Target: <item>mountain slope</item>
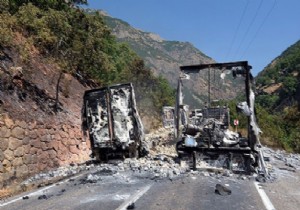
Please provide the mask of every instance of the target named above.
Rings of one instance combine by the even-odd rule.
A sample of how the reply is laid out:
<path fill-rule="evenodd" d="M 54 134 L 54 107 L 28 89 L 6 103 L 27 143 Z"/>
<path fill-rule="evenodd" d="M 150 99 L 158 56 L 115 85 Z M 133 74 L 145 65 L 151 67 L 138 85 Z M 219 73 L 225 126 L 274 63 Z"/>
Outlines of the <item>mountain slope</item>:
<path fill-rule="evenodd" d="M 147 66 L 151 67 L 155 74 L 161 74 L 169 80 L 171 84 L 175 85 L 178 77 L 179 66 L 184 65 L 196 64 L 203 63 L 210 63 L 215 61 L 207 56 L 197 49 L 191 44 L 187 42 L 171 41 L 164 40 L 157 35 L 152 33 L 146 32 L 136 29 L 132 27 L 127 23 L 119 19 L 113 18 L 102 12 L 103 15 L 106 22 L 111 28 L 113 33 L 117 38 L 120 41 L 128 43 L 135 52 L 145 60 Z"/>
<path fill-rule="evenodd" d="M 272 109 L 281 110 L 287 106 L 291 106 L 297 103 L 297 101 L 299 105 L 300 89 L 300 40 L 295 43 L 289 47 L 279 56 L 272 61 L 263 71 L 259 73 L 256 79 L 259 95 L 257 99 L 263 106 L 268 107 Z"/>
<path fill-rule="evenodd" d="M 276 58 L 256 77 L 257 85 L 257 95 L 256 99 L 258 110 L 257 109 L 259 123 L 263 131 L 263 141 L 269 143 L 272 145 L 280 146 L 288 150 L 293 151 L 300 152 L 300 129 L 299 131 L 300 123 L 300 40 L 299 40 L 284 51 L 281 55 Z"/>

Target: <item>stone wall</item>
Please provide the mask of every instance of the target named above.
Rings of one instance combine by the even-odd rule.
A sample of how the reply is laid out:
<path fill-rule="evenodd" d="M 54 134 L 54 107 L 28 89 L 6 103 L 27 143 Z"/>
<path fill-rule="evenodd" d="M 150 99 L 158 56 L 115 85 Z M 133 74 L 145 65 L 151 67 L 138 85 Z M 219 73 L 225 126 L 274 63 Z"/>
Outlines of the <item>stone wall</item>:
<path fill-rule="evenodd" d="M 46 124 L 36 122 L 15 121 L 6 116 L 2 116 L 0 120 L 0 188 L 4 187 L 15 181 L 20 181 L 30 176 L 39 172 L 46 171 L 65 165 L 73 163 L 81 163 L 86 161 L 89 159 L 90 149 L 89 141 L 84 139 L 81 130 L 80 125 L 68 125 L 61 123 Z"/>

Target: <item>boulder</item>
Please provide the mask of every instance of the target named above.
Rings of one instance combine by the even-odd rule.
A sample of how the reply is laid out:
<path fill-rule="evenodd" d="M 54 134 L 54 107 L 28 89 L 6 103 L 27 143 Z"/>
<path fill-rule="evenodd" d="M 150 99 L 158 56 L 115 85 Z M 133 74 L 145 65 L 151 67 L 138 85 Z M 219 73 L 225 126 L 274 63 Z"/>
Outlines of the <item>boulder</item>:
<path fill-rule="evenodd" d="M 23 143 L 22 140 L 20 140 L 14 137 L 10 137 L 9 140 L 9 149 L 13 151 L 17 149 L 18 147 L 22 146 Z"/>
<path fill-rule="evenodd" d="M 24 148 L 22 147 L 18 147 L 14 152 L 14 156 L 17 157 L 22 157 L 24 154 Z"/>
<path fill-rule="evenodd" d="M 10 161 L 14 159 L 14 153 L 10 150 L 8 149 L 4 151 L 4 155 L 5 159 L 10 160 Z"/>
<path fill-rule="evenodd" d="M 4 138 L 0 137 L 0 150 L 5 151 L 8 147 L 8 138 Z"/>
<path fill-rule="evenodd" d="M 18 139 L 23 139 L 25 136 L 25 132 L 23 128 L 19 127 L 14 127 L 16 128 L 13 128 L 11 132 L 11 136 Z"/>
<path fill-rule="evenodd" d="M 10 137 L 11 133 L 9 128 L 5 126 L 4 126 L 0 128 L 0 137 L 2 138 L 6 138 Z"/>

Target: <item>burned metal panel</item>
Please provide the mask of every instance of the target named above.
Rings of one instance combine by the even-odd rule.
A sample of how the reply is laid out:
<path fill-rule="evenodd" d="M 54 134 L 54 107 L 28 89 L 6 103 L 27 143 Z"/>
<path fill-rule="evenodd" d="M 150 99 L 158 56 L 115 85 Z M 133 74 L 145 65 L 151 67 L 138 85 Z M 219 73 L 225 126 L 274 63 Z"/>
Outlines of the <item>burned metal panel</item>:
<path fill-rule="evenodd" d="M 181 66 L 180 69 L 181 71 L 188 74 L 191 73 L 199 73 L 199 71 L 205 69 L 210 68 L 221 69 L 225 68 L 224 69 L 232 70 L 233 68 L 240 67 L 245 67 L 249 69 L 253 68 L 247 64 L 249 63 L 246 61 L 239 61 L 237 62 L 220 63 L 202 64 L 197 65 Z"/>
<path fill-rule="evenodd" d="M 135 98 L 135 94 L 134 89 L 132 84 L 130 82 L 131 90 L 131 100 L 133 120 L 134 126 L 133 125 L 134 132 L 134 136 L 133 136 L 136 140 L 137 145 L 140 144 L 140 152 L 142 155 L 146 155 L 149 152 L 147 147 L 145 143 L 145 140 L 144 127 L 142 123 L 142 121 L 139 115 L 137 107 Z"/>
<path fill-rule="evenodd" d="M 84 97 L 85 105 L 85 109 L 87 125 L 87 128 L 89 132 L 89 135 L 92 140 L 93 147 L 108 147 L 110 144 L 111 137 L 110 136 L 109 130 L 108 103 L 107 98 L 108 90 L 106 89 L 99 89 L 99 90 L 92 92 L 87 92 Z"/>
<path fill-rule="evenodd" d="M 122 144 L 126 144 L 123 146 L 127 146 L 134 141 L 132 137 L 134 132 L 133 128 L 134 128 L 133 112 L 132 105 L 132 94 L 131 86 L 123 85 L 125 86 L 121 86 L 111 87 L 110 90 L 110 98 L 112 117 L 114 128 L 113 132 L 115 141 Z"/>

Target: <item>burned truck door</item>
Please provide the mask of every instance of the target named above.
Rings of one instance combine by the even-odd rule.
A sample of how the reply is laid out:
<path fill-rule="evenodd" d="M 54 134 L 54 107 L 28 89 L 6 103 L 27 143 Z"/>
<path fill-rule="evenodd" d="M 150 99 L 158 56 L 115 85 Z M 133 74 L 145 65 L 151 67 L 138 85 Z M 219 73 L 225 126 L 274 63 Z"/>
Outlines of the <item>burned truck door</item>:
<path fill-rule="evenodd" d="M 103 147 L 111 147 L 111 136 L 109 130 L 108 109 L 107 111 L 108 104 L 107 89 L 104 88 L 97 91 L 86 92 L 84 98 L 84 108 L 85 116 L 84 120 L 87 126 L 87 131 L 88 129 L 92 148 Z"/>
<path fill-rule="evenodd" d="M 88 132 L 91 143 L 92 152 L 98 160 L 108 159 L 109 156 L 114 156 L 118 155 L 130 157 L 137 157 L 140 150 L 142 150 L 141 145 L 144 138 L 143 126 L 137 111 L 136 106 L 134 92 L 132 84 L 128 83 L 129 84 L 122 84 L 86 91 L 84 95 L 83 112 L 82 121 L 83 119 L 83 129 Z"/>

